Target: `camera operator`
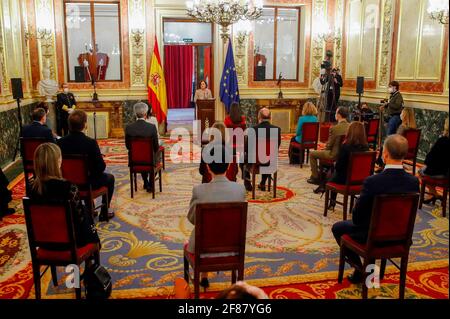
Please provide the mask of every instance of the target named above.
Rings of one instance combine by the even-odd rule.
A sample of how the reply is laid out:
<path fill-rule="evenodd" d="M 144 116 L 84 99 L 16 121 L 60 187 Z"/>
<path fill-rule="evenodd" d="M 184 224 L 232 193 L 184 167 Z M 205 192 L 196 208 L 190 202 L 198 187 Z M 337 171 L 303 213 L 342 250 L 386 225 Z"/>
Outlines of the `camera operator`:
<path fill-rule="evenodd" d="M 388 116 L 387 123 L 388 121 L 387 135 L 396 134 L 397 130 L 401 123 L 400 115 L 403 107 L 404 103 L 401 93 L 399 91 L 399 83 L 396 81 L 390 81 L 388 89 L 390 96 L 388 101 L 382 101 L 383 105 L 380 107 L 380 111 L 384 111 L 387 110 Z"/>
<path fill-rule="evenodd" d="M 322 65 L 324 68 L 321 70 L 320 83 L 325 86 L 326 100 L 326 115 L 327 113 L 326 121 L 336 122 L 334 115 L 338 105 L 338 101 L 340 96 L 340 89 L 343 85 L 343 81 L 338 68 L 331 68 L 331 63 L 329 60 L 325 60 Z M 332 53 L 327 51 L 327 58 L 329 53 Z"/>

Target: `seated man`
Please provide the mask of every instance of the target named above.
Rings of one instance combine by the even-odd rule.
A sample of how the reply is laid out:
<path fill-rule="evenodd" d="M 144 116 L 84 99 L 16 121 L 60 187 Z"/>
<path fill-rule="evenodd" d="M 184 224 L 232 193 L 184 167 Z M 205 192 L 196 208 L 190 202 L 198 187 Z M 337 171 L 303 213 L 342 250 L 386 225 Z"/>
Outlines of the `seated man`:
<path fill-rule="evenodd" d="M 258 124 L 252 128 L 248 128 L 247 133 L 248 138 L 247 141 L 248 141 L 246 149 L 247 155 L 251 157 L 251 152 L 256 152 L 256 143 L 258 143 L 258 147 L 266 147 L 266 143 L 265 143 L 267 139 L 274 139 L 278 142 L 276 149 L 278 150 L 281 144 L 281 128 L 270 123 L 271 117 L 271 111 L 267 108 L 264 107 L 259 110 L 258 115 Z M 258 188 L 265 191 L 265 186 L 268 179 L 272 175 L 268 174 L 262 174 L 261 181 Z M 247 185 L 250 182 L 246 179 L 244 182 L 247 190 L 252 190 L 251 184 Z M 251 130 L 254 130 L 255 138 L 254 142 L 251 138 Z M 246 162 L 250 167 L 252 163 L 247 161 L 252 160 L 247 157 Z M 262 163 L 261 167 L 262 166 L 268 166 L 270 163 Z M 276 131 L 276 135 L 271 137 L 271 132 L 273 132 Z M 250 178 L 250 174 L 246 172 L 246 178 Z M 259 156 L 256 153 L 255 156 Z M 278 156 L 278 153 L 275 155 Z"/>
<path fill-rule="evenodd" d="M 108 197 L 109 203 L 107 203 L 109 208 L 113 196 L 114 190 L 115 179 L 113 175 L 105 172 L 106 165 L 101 154 L 97 141 L 87 136 L 83 132 L 87 127 L 87 114 L 81 110 L 75 110 L 69 115 L 68 122 L 69 134 L 59 139 L 57 143 L 60 147 L 63 155 L 67 155 L 71 154 L 75 155 L 87 155 L 91 174 L 90 178 L 90 182 L 93 189 L 97 189 L 104 186 L 108 187 Z M 114 217 L 114 213 L 108 208 L 108 212 L 104 211 L 100 217 L 100 220 L 106 220 L 105 214 L 107 213 L 109 218 Z"/>
<path fill-rule="evenodd" d="M 313 184 L 319 185 L 320 183 L 318 164 L 319 159 L 333 160 L 337 158 L 338 152 L 341 145 L 340 140 L 341 136 L 343 138 L 347 133 L 348 128 L 349 124 L 347 120 L 348 116 L 348 110 L 345 106 L 337 108 L 335 117 L 338 122 L 339 123 L 330 128 L 330 133 L 328 141 L 324 150 L 315 150 L 310 152 L 311 177 L 307 181 L 308 183 Z"/>
<path fill-rule="evenodd" d="M 139 102 L 134 105 L 134 112 L 136 116 L 137 120 L 133 123 L 128 125 L 125 129 L 125 143 L 128 150 L 130 149 L 130 137 L 145 137 L 152 138 L 153 149 L 154 159 L 156 161 L 159 148 L 158 134 L 155 125 L 151 124 L 146 121 L 146 117 L 148 110 L 148 105 L 142 102 Z M 148 178 L 148 173 L 141 173 L 144 183 L 144 188 L 149 192 L 153 191 L 149 183 Z"/>
<path fill-rule="evenodd" d="M 216 144 L 211 148 L 212 161 L 206 161 L 206 166 L 212 177 L 211 182 L 194 186 L 190 203 L 189 211 L 187 217 L 190 222 L 195 226 L 195 213 L 197 203 L 239 202 L 246 202 L 246 192 L 243 185 L 228 180 L 225 176 L 229 164 L 226 160 L 225 147 L 220 144 Z M 190 236 L 187 250 L 192 253 L 195 253 L 195 227 Z M 204 274 L 200 284 L 205 288 L 209 286 L 207 278 L 207 274 Z M 217 162 L 213 156 L 215 152 L 221 152 L 222 156 Z"/>
<path fill-rule="evenodd" d="M 410 193 L 419 193 L 419 181 L 416 177 L 409 174 L 403 169 L 402 162 L 408 151 L 408 142 L 403 136 L 397 134 L 388 136 L 384 142 L 383 157 L 386 165 L 382 173 L 368 177 L 364 182 L 360 196 L 352 212 L 352 221 L 341 221 L 334 224 L 332 230 L 334 237 L 340 246 L 341 235 L 348 234 L 355 240 L 362 243 L 366 243 L 371 220 L 372 208 L 375 196 L 383 194 Z M 353 283 L 359 283 L 362 279 L 362 274 L 355 269 L 354 273 L 348 277 L 349 281 Z M 347 257 L 357 265 L 362 266 L 360 258 L 356 253 L 349 251 Z"/>
<path fill-rule="evenodd" d="M 53 134 L 50 128 L 45 125 L 47 117 L 47 111 L 43 108 L 36 108 L 32 113 L 32 118 L 33 122 L 29 125 L 23 126 L 22 133 L 21 137 L 30 138 L 45 138 L 50 142 L 54 142 Z"/>
<path fill-rule="evenodd" d="M 9 215 L 14 213 L 16 211 L 12 208 L 9 208 L 9 203 L 12 199 L 12 194 L 11 190 L 8 189 L 9 182 L 7 178 L 0 167 L 0 220 L 1 220 L 3 216 Z"/>

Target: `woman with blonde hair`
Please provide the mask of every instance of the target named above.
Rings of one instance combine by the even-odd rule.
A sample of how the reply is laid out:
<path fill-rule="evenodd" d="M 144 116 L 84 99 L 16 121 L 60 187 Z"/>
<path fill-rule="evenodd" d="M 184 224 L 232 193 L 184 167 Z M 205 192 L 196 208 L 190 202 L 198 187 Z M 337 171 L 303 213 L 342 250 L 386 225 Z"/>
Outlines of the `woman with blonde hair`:
<path fill-rule="evenodd" d="M 447 117 L 445 121 L 444 126 L 443 134 L 435 143 L 427 155 L 424 162 L 426 166 L 423 167 L 418 171 L 421 176 L 428 176 L 436 178 L 448 179 L 450 174 L 450 156 L 449 151 L 450 147 L 449 132 L 449 118 Z M 438 194 L 434 186 L 430 186 L 429 191 L 432 196 L 424 201 L 425 204 L 432 203 L 434 204 L 437 199 L 442 200 L 442 197 L 438 195 Z"/>
<path fill-rule="evenodd" d="M 414 129 L 418 126 L 416 126 L 415 115 L 414 110 L 411 108 L 404 108 L 400 114 L 401 124 L 397 130 L 397 134 L 405 135 L 404 134 L 405 130 L 412 128 Z"/>
<path fill-rule="evenodd" d="M 300 116 L 298 122 L 297 126 L 296 135 L 293 141 L 295 140 L 296 142 L 301 143 L 302 141 L 302 128 L 304 123 L 317 122 L 318 122 L 318 120 L 317 116 L 318 112 L 316 107 L 312 102 L 308 101 L 303 105 L 302 112 L 302 116 Z"/>
<path fill-rule="evenodd" d="M 100 242 L 92 216 L 81 202 L 78 196 L 78 188 L 63 178 L 61 169 L 62 157 L 60 148 L 55 143 L 44 143 L 37 147 L 34 156 L 34 166 L 35 178 L 32 184 L 30 197 L 33 202 L 42 203 L 48 203 L 65 201 L 69 200 L 71 202 L 76 240 L 77 247 L 82 247 L 89 243 L 98 243 Z"/>

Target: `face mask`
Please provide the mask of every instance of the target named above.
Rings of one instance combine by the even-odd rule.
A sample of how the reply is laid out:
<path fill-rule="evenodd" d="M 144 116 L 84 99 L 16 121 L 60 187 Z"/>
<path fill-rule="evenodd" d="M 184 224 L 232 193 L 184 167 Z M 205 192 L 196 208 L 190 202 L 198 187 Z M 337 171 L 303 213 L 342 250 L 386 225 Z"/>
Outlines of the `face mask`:
<path fill-rule="evenodd" d="M 68 94 L 69 90 L 68 88 L 64 88 L 63 90 L 66 94 L 67 92 Z"/>

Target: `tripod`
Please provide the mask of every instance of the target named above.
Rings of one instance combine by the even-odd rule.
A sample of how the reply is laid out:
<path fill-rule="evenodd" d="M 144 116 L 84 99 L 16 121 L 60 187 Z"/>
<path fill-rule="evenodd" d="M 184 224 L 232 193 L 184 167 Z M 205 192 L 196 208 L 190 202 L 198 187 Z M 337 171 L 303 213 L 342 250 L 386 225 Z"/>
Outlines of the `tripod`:
<path fill-rule="evenodd" d="M 16 99 L 17 103 L 18 121 L 19 127 L 19 136 L 17 140 L 16 146 L 12 160 L 14 162 L 15 160 L 20 147 L 20 138 L 22 135 L 22 118 L 20 106 L 20 98 L 18 98 Z"/>

